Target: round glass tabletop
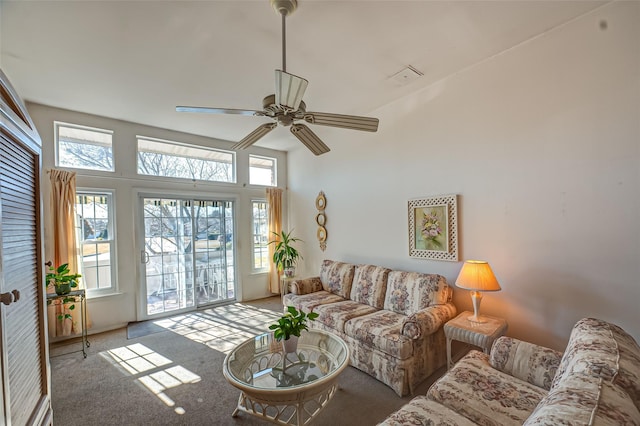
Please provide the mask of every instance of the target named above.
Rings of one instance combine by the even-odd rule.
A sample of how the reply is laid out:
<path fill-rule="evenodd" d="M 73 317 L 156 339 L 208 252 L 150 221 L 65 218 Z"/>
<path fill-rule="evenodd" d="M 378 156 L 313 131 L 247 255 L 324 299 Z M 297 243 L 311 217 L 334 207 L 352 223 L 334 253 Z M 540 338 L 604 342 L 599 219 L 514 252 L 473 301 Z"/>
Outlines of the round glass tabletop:
<path fill-rule="evenodd" d="M 349 353 L 346 343 L 341 339 L 333 334 L 317 330 L 310 330 L 302 333 L 298 341 L 297 352 L 284 354 L 282 343 L 275 340 L 272 333 L 263 334 L 250 339 L 240 344 L 228 354 L 225 360 L 223 371 L 230 383 L 242 390 L 274 392 L 298 390 L 323 383 L 337 376 L 348 364 Z"/>

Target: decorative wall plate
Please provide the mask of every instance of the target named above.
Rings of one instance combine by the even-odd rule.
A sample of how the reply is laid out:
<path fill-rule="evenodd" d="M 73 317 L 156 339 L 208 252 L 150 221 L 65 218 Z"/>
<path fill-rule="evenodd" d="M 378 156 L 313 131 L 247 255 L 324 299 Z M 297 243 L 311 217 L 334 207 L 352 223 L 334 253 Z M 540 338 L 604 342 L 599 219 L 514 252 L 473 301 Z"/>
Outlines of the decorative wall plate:
<path fill-rule="evenodd" d="M 326 229 L 322 226 L 319 226 L 317 230 L 317 237 L 320 243 L 325 242 L 327 237 L 327 233 Z"/>
<path fill-rule="evenodd" d="M 317 237 L 321 249 L 323 252 L 326 248 L 327 231 L 325 227 L 326 223 L 326 216 L 324 211 L 326 207 L 326 198 L 324 192 L 320 191 L 315 201 L 316 208 L 318 212 L 315 218 L 315 220 L 318 226 Z"/>

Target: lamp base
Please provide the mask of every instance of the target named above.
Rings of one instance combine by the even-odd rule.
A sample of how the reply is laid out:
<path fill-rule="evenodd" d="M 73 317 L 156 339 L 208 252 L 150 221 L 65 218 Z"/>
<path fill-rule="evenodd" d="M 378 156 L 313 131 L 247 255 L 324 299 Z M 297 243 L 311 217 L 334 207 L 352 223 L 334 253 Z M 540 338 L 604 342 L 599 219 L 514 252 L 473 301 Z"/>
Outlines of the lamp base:
<path fill-rule="evenodd" d="M 471 291 L 470 293 L 472 300 L 474 311 L 473 315 L 468 317 L 468 321 L 475 323 L 483 323 L 488 322 L 484 319 L 479 315 L 479 310 L 482 297 L 481 292 L 477 291 Z"/>
<path fill-rule="evenodd" d="M 467 319 L 468 321 L 473 323 L 482 324 L 487 322 L 488 321 L 484 318 L 480 316 L 476 316 L 475 314 L 468 316 Z"/>

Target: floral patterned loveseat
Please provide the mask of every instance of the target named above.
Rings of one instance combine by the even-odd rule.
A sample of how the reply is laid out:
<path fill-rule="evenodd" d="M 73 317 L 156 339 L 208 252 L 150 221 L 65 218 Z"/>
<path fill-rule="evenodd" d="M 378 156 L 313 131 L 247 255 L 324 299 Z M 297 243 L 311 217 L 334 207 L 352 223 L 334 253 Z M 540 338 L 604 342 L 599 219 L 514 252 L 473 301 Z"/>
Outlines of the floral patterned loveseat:
<path fill-rule="evenodd" d="M 331 332 L 343 338 L 350 348 L 350 364 L 390 386 L 400 397 L 412 393 L 413 387 L 446 363 L 446 349 L 443 325 L 456 315 L 456 309 L 451 302 L 452 290 L 441 275 L 392 270 L 374 265 L 359 265 L 329 260 L 323 260 L 319 276 L 290 282 L 291 293 L 284 296 L 285 305 L 319 313 L 318 318 L 310 323 L 310 327 Z"/>
<path fill-rule="evenodd" d="M 570 425 L 625 426 L 640 425 L 640 348 L 633 338 L 618 326 L 594 318 L 586 318 L 576 322 L 564 354 L 539 346 L 507 337 L 501 337 L 494 343 L 489 356 L 474 350 L 467 354 L 447 373 L 430 387 L 426 395 L 416 397 L 380 424 L 385 426 L 412 425 Z"/>

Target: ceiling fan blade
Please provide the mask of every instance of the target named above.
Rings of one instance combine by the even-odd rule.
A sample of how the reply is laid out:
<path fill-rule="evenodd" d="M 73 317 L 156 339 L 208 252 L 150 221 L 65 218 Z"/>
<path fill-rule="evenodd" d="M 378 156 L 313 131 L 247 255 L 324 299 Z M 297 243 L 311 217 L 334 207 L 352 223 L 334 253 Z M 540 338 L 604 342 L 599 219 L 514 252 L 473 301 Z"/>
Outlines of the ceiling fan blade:
<path fill-rule="evenodd" d="M 267 123 L 259 127 L 237 143 L 232 146 L 233 150 L 250 148 L 249 147 L 267 134 L 277 126 L 277 123 Z"/>
<path fill-rule="evenodd" d="M 330 148 L 320 140 L 321 139 L 304 124 L 292 124 L 290 128 L 291 133 L 296 137 L 310 150 L 317 156 L 326 153 L 330 151 Z"/>
<path fill-rule="evenodd" d="M 303 119 L 307 122 L 313 124 L 336 127 L 355 130 L 375 132 L 377 131 L 379 121 L 377 118 L 357 116 L 345 115 L 328 113 L 314 112 L 308 112 L 304 114 Z"/>
<path fill-rule="evenodd" d="M 210 113 L 208 114 L 231 114 L 249 116 L 263 116 L 265 115 L 263 111 L 247 110 L 236 109 L 222 108 L 198 107 L 192 106 L 176 106 L 176 112 Z"/>

